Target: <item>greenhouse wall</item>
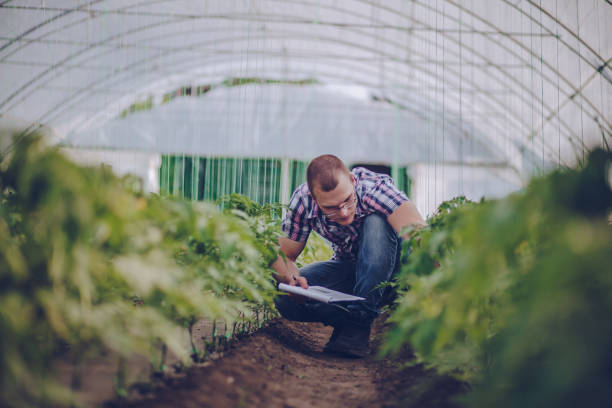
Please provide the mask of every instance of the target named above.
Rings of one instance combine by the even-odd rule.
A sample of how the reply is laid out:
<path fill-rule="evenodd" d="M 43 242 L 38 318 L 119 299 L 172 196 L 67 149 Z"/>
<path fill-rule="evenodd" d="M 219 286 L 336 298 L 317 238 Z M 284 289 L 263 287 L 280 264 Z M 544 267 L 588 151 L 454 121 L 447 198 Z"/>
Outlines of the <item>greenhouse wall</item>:
<path fill-rule="evenodd" d="M 233 193 L 245 194 L 260 203 L 268 203 L 279 202 L 281 198 L 281 161 L 277 159 L 210 158 L 193 156 L 162 155 L 162 163 L 159 171 L 160 185 L 160 194 L 165 195 L 172 195 L 194 200 L 201 200 L 214 201 L 223 196 Z"/>
<path fill-rule="evenodd" d="M 260 158 L 228 158 L 175 155 L 162 155 L 159 170 L 159 192 L 163 195 L 170 195 L 195 200 L 214 201 L 225 195 L 236 193 L 244 195 L 261 204 L 281 202 L 287 204 L 291 194 L 298 186 L 306 181 L 306 170 L 308 162 L 299 160 Z M 395 168 L 383 165 L 371 165 L 360 163 L 348 167 L 363 166 L 380 173 L 392 175 L 397 186 L 409 196 L 411 191 L 411 179 L 408 175 L 406 166 Z"/>

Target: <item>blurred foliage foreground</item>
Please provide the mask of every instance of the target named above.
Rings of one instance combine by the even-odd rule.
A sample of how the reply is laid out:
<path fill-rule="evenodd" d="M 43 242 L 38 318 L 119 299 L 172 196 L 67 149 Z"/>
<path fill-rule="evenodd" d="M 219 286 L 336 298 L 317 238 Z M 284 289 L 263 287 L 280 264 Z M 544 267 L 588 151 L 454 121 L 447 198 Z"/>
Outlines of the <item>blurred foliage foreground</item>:
<path fill-rule="evenodd" d="M 460 198 L 443 204 L 425 229 L 416 232 L 404 243 L 402 272 L 398 280 L 399 295 L 392 317 L 394 327 L 387 337 L 384 352 L 396 351 L 402 344 L 410 343 L 416 352 L 417 361 L 468 381 L 472 389 L 463 399 L 463 403 L 475 407 L 607 407 L 612 405 L 612 228 L 610 223 L 612 206 L 612 154 L 598 149 L 591 153 L 587 164 L 578 170 L 561 170 L 534 180 L 522 191 L 499 201 L 472 203 Z"/>
<path fill-rule="evenodd" d="M 151 360 L 152 376 L 164 375 L 166 351 L 172 351 L 184 365 L 202 359 L 207 350 L 196 350 L 190 331 L 198 319 L 223 320 L 226 324 L 226 339 L 260 326 L 262 321 L 274 315 L 272 300 L 276 292 L 269 264 L 277 258 L 277 239 L 280 228 L 277 207 L 263 207 L 243 197 L 233 196 L 222 202 L 223 212 L 213 203 L 180 201 L 142 194 L 138 189 L 139 181 L 129 178 L 117 178 L 106 168 L 85 168 L 72 163 L 55 150 L 44 146 L 40 138 L 32 137 L 16 144 L 12 151 L 0 159 L 0 404 L 19 407 L 78 403 L 70 391 L 52 381 L 53 360 L 68 348 L 77 360 L 110 351 L 120 356 L 115 388 L 119 396 L 126 396 L 125 359 L 136 354 Z M 184 346 L 188 332 L 192 348 Z"/>
<path fill-rule="evenodd" d="M 40 406 L 45 404 L 70 403 L 72 392 L 52 381 L 53 360 L 68 348 L 76 359 L 111 351 L 124 358 L 139 354 L 150 360 L 153 376 L 163 374 L 165 353 L 170 350 L 185 364 L 200 360 L 208 350 L 185 347 L 185 338 L 199 318 L 229 322 L 225 337 L 234 336 L 258 326 L 272 314 L 272 297 L 276 294 L 269 264 L 276 258 L 280 206 L 263 207 L 237 194 L 224 198 L 217 204 L 180 201 L 141 194 L 136 179 L 115 177 L 108 169 L 79 167 L 34 137 L 17 144 L 11 153 L 0 158 L 0 403 L 9 406 Z M 597 150 L 581 170 L 562 170 L 532 181 L 525 190 L 500 201 L 473 203 L 461 198 L 443 204 L 425 229 L 414 232 L 404 243 L 402 271 L 396 282 L 400 293 L 391 317 L 395 323 L 381 351 L 391 352 L 410 342 L 419 362 L 459 377 L 474 385 L 462 402 L 475 407 L 609 406 L 612 397 L 612 230 L 609 219 L 612 206 L 612 154 Z M 304 252 L 304 264 L 329 255 L 329 248 L 318 238 Z M 127 392 L 120 358 L 116 390 L 120 397 Z"/>

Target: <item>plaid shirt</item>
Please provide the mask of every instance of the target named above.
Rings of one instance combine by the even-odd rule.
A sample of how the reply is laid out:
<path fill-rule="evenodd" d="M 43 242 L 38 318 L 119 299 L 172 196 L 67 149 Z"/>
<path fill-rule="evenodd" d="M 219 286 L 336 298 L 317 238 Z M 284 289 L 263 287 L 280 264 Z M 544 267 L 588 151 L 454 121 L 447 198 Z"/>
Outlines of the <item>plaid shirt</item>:
<path fill-rule="evenodd" d="M 312 229 L 330 242 L 335 253 L 333 259 L 346 260 L 355 262 L 357 258 L 359 232 L 364 217 L 373 213 L 378 213 L 387 217 L 397 209 L 403 202 L 408 201 L 406 195 L 397 188 L 389 176 L 372 172 L 364 168 L 358 167 L 351 172 L 354 176 L 356 181 L 355 188 L 357 202 L 354 221 L 349 225 L 343 226 L 327 218 L 313 198 L 306 183 L 299 186 L 292 195 L 289 204 L 289 208 L 283 218 L 282 229 L 289 239 L 300 242 L 306 242 Z"/>

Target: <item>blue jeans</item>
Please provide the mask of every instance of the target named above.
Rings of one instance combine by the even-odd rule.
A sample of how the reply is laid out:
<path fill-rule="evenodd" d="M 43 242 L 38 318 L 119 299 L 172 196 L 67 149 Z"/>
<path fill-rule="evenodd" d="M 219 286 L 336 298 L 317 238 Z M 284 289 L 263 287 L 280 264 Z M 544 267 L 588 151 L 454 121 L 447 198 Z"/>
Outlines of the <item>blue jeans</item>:
<path fill-rule="evenodd" d="M 290 320 L 306 322 L 319 322 L 336 327 L 348 322 L 362 326 L 369 326 L 378 315 L 385 288 L 373 289 L 382 282 L 389 281 L 399 268 L 401 249 L 401 239 L 383 216 L 372 214 L 365 218 L 360 232 L 357 262 L 334 260 L 313 263 L 302 268 L 299 273 L 306 278 L 310 286 L 321 286 L 367 298 L 363 302 L 341 303 L 342 307 L 310 300 L 301 303 L 295 302 L 290 296 L 282 295 L 275 297 L 275 305 L 282 316 Z"/>

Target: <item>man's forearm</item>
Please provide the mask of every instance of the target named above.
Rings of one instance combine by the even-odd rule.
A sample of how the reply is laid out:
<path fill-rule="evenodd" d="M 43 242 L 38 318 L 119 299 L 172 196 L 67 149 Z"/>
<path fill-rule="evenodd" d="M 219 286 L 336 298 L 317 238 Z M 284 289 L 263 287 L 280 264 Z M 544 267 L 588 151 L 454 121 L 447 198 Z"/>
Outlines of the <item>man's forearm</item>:
<path fill-rule="evenodd" d="M 413 233 L 427 225 L 425 221 L 412 202 L 408 201 L 401 204 L 387 219 L 390 224 L 398 234 L 400 234 L 404 239 L 408 239 Z"/>
<path fill-rule="evenodd" d="M 276 261 L 272 265 L 272 266 L 276 272 L 276 277 L 277 281 L 291 285 L 299 285 L 304 288 L 308 288 L 307 279 L 300 277 L 300 273 L 295 262 L 304 248 L 306 243 L 291 240 L 285 237 L 279 238 L 280 250 L 280 254 Z"/>
<path fill-rule="evenodd" d="M 279 282 L 290 284 L 295 277 L 296 279 L 299 275 L 299 270 L 295 262 L 287 257 L 279 256 L 277 259 L 272 265 L 273 268 L 276 272 L 275 279 Z"/>

